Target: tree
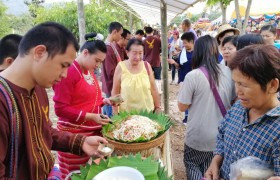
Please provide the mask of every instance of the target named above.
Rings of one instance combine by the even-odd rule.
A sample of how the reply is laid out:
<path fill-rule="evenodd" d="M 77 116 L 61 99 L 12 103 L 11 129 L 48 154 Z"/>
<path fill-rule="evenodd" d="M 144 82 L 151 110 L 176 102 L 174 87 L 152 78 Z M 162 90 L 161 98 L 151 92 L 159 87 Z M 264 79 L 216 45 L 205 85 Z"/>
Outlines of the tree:
<path fill-rule="evenodd" d="M 207 0 L 207 5 L 211 6 L 215 5 L 219 3 L 220 6 L 222 11 L 222 24 L 226 24 L 227 23 L 226 20 L 226 14 L 227 6 L 229 6 L 229 4 L 230 4 L 232 0 Z"/>
<path fill-rule="evenodd" d="M 252 0 L 248 0 L 247 6 L 245 14 L 244 23 L 242 23 L 242 21 L 240 13 L 239 4 L 239 0 L 234 0 L 235 2 L 236 17 L 237 19 L 237 27 L 241 32 L 241 34 L 244 34 L 245 32 L 246 26 L 247 28 L 249 16 L 252 3 Z"/>
<path fill-rule="evenodd" d="M 107 29 L 110 22 L 114 21 L 118 21 L 123 24 L 125 28 L 129 29 L 127 21 L 128 17 L 126 11 L 116 6 L 109 1 L 102 1 L 101 5 L 99 6 L 92 0 L 90 4 L 84 6 L 86 27 L 86 32 L 95 32 L 103 34 L 105 37 L 108 33 Z M 37 10 L 37 16 L 34 20 L 34 23 L 37 24 L 47 21 L 54 21 L 60 23 L 64 25 L 69 29 L 79 38 L 78 22 L 77 15 L 77 3 L 71 2 L 66 3 L 62 3 L 52 5 L 54 6 L 44 8 L 40 6 Z M 136 30 L 141 24 L 141 20 L 133 16 L 133 23 Z"/>
<path fill-rule="evenodd" d="M 33 18 L 36 18 L 37 14 L 37 10 L 39 7 L 43 7 L 42 6 L 41 4 L 45 2 L 45 0 L 31 0 L 31 3 L 30 0 L 25 0 L 24 3 L 28 6 L 29 10 L 30 13 Z"/>
<path fill-rule="evenodd" d="M 79 33 L 79 38 L 80 46 L 81 46 L 85 43 L 85 39 L 84 37 L 86 33 L 85 19 L 84 6 L 83 0 L 77 0 L 77 5 L 78 17 Z"/>
<path fill-rule="evenodd" d="M 31 15 L 28 13 L 18 16 L 10 15 L 9 16 L 9 23 L 11 28 L 13 32 L 13 33 L 23 35 L 30 29 L 33 27 L 33 23 Z"/>
<path fill-rule="evenodd" d="M 11 29 L 9 25 L 9 18 L 7 14 L 6 13 L 7 7 L 3 4 L 1 0 L 0 1 L 0 20 L 1 24 L 0 29 L 0 37 L 2 37 L 11 32 Z"/>

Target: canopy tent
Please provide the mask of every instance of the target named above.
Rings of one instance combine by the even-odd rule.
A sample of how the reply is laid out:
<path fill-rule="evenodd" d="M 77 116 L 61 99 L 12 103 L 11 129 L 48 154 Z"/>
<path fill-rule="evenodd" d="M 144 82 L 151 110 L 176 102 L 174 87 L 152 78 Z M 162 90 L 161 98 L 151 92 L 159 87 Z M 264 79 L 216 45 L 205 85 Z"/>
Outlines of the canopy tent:
<path fill-rule="evenodd" d="M 250 11 L 250 16 L 256 16 L 265 15 L 263 14 L 271 15 L 280 13 L 280 0 L 253 0 L 252 3 Z M 236 18 L 235 7 L 234 2 L 231 2 L 230 6 L 227 9 L 227 18 L 232 19 Z M 243 1 L 245 0 L 239 2 L 240 9 L 240 13 L 243 18 L 245 15 L 247 5 L 247 1 Z"/>
<path fill-rule="evenodd" d="M 112 2 L 121 6 L 125 8 L 126 9 L 132 9 L 139 15 L 144 22 L 150 25 L 152 25 L 161 24 L 161 20 L 160 7 L 161 0 L 121 0 L 123 1 L 115 0 L 111 0 Z M 183 13 L 186 10 L 191 7 L 195 4 L 201 0 L 165 0 L 165 1 L 167 8 L 167 24 L 169 24 L 173 18 L 174 18 L 179 14 Z"/>

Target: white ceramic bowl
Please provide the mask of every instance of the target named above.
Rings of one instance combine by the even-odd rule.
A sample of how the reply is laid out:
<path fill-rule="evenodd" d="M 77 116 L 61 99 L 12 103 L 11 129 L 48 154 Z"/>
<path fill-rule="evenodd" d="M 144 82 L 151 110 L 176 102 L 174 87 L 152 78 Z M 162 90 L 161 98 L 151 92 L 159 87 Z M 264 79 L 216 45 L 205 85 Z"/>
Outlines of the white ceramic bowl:
<path fill-rule="evenodd" d="M 93 179 L 94 180 L 145 180 L 144 175 L 143 177 L 142 173 L 137 170 L 136 169 L 124 166 L 120 166 L 118 167 L 114 167 L 103 171 L 96 175 Z"/>

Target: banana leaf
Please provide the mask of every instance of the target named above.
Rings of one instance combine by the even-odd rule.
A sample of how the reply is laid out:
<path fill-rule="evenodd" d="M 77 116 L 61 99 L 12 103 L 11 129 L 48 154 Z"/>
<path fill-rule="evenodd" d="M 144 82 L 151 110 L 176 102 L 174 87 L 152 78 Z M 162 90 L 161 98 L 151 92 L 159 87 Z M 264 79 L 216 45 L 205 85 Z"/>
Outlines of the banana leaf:
<path fill-rule="evenodd" d="M 107 137 L 108 138 L 114 140 L 118 142 L 131 143 L 137 143 L 150 141 L 159 137 L 160 136 L 170 128 L 173 124 L 169 117 L 162 113 L 158 114 L 154 113 L 151 111 L 144 110 L 140 111 L 135 111 L 137 110 L 128 112 L 125 111 L 121 112 L 117 115 L 116 115 L 111 118 L 112 122 L 112 124 L 108 124 L 104 126 L 103 125 L 102 132 L 103 136 Z M 130 116 L 132 116 L 133 115 L 138 115 L 147 117 L 154 121 L 158 123 L 161 127 L 157 134 L 157 135 L 150 139 L 146 139 L 143 137 L 141 137 L 137 139 L 134 141 L 122 141 L 114 138 L 112 133 L 116 127 Z"/>
<path fill-rule="evenodd" d="M 116 156 L 108 158 L 107 160 L 102 160 L 99 165 L 98 165 L 93 162 L 92 166 L 88 164 L 84 167 L 81 167 L 80 170 L 81 170 L 81 174 L 73 174 L 71 177 L 72 180 L 92 180 L 96 175 L 104 170 L 105 170 L 112 167 L 122 166 L 126 166 L 134 168 L 141 172 L 145 178 L 145 180 L 173 180 L 173 177 L 168 177 L 167 172 L 164 167 L 161 167 L 159 162 L 155 160 L 152 159 L 152 157 L 147 157 L 149 158 L 143 159 L 140 154 L 141 153 L 139 153 L 134 156 L 135 155 L 130 155 L 126 157 L 121 157 L 121 158 Z"/>

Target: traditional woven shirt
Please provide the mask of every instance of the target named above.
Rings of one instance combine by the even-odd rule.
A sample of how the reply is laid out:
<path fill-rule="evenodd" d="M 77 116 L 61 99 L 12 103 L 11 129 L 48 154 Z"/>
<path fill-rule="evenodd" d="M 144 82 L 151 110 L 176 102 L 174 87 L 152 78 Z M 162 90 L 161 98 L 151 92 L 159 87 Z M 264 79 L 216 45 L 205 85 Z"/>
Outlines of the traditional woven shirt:
<path fill-rule="evenodd" d="M 15 138 L 12 134 L 11 127 L 11 120 L 9 114 L 10 110 L 7 102 L 7 98 L 0 92 L 0 179 L 6 179 L 13 180 L 17 179 L 24 180 L 39 180 L 47 178 L 54 164 L 54 159 L 50 150 L 57 150 L 65 152 L 71 152 L 78 155 L 83 153 L 81 146 L 85 138 L 84 136 L 76 134 L 76 135 L 66 132 L 57 131 L 56 129 L 52 128 L 52 124 L 49 118 L 49 104 L 47 94 L 44 88 L 37 86 L 30 93 L 26 90 L 6 80 L 14 96 L 14 99 L 18 107 L 20 120 L 19 119 L 18 126 L 19 136 Z M 12 152 L 10 147 L 11 141 L 18 137 L 18 148 L 16 151 L 18 154 L 18 159 L 16 164 L 10 163 L 10 156 Z M 12 178 L 8 178 L 10 171 L 10 167 L 16 165 L 17 168 Z"/>
<path fill-rule="evenodd" d="M 230 169 L 230 165 L 234 162 L 240 159 L 248 156 L 252 156 L 257 157 L 264 161 L 273 166 L 275 175 L 280 176 L 280 117 L 280 105 L 269 111 L 264 115 L 251 124 L 248 123 L 248 114 L 249 110 L 241 106 L 240 101 L 237 101 L 227 114 L 223 121 L 219 127 L 219 133 L 217 137 L 217 142 L 215 154 L 221 155 L 224 160 L 221 169 L 221 177 L 225 179 L 229 179 Z"/>

